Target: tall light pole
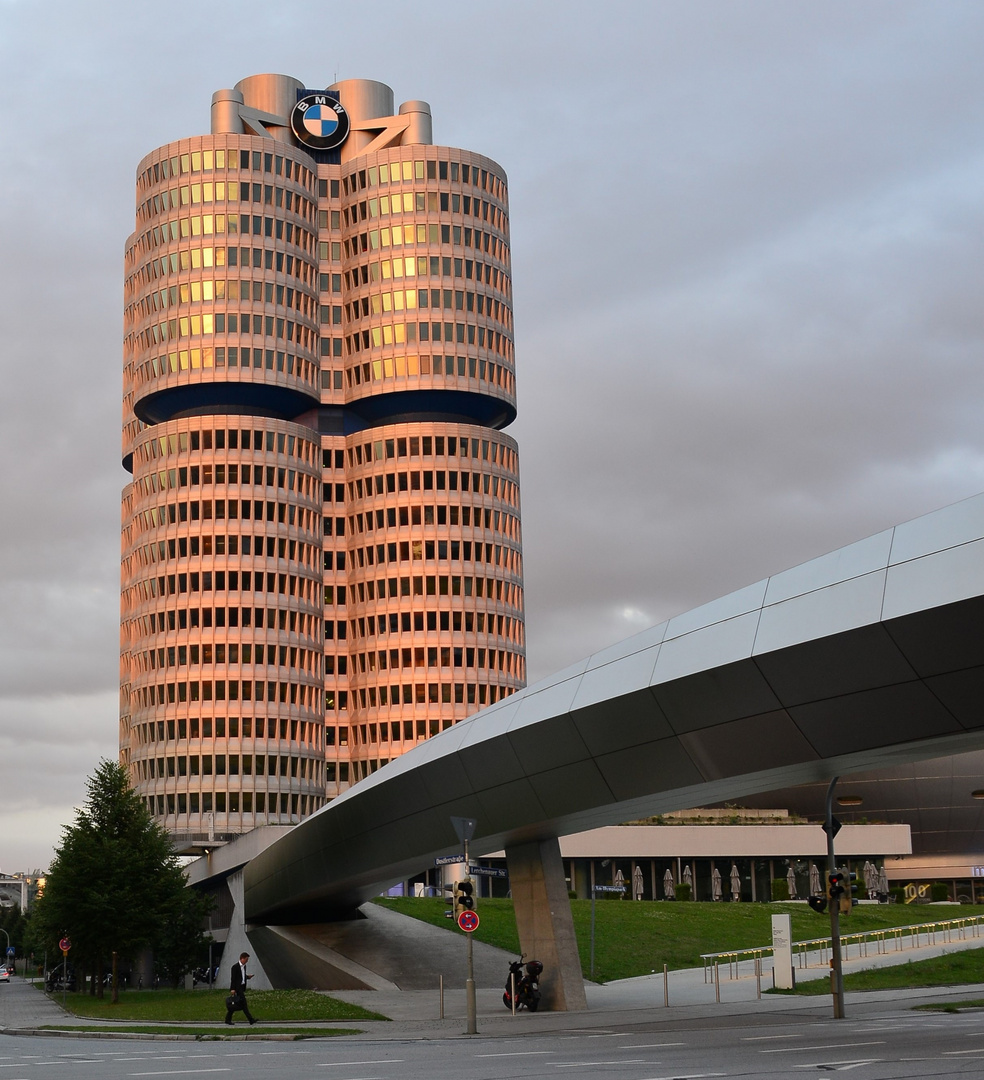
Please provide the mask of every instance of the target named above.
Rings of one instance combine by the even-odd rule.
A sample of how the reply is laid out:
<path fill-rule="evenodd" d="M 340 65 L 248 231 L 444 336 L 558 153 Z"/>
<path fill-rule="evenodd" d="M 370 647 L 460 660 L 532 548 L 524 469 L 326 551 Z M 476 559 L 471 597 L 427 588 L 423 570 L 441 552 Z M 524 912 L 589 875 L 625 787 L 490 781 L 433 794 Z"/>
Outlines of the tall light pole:
<path fill-rule="evenodd" d="M 835 1019 L 845 1018 L 843 981 L 839 917 L 840 897 L 829 896 L 831 936 L 831 991 L 833 999 L 833 1015 Z M 828 885 L 836 870 L 834 847 L 834 836 L 841 824 L 833 817 L 832 808 L 834 789 L 840 777 L 834 775 L 827 789 L 824 827 L 827 837 L 827 875 Z"/>

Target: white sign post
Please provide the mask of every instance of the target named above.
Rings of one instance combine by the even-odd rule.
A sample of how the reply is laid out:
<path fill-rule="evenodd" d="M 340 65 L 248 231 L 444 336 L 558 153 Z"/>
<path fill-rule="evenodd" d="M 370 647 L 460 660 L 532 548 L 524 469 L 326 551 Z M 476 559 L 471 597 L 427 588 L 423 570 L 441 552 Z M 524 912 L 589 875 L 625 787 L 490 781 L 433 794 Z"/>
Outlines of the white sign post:
<path fill-rule="evenodd" d="M 774 974 L 774 984 L 776 989 L 794 989 L 794 984 L 791 929 L 791 916 L 787 914 L 779 914 L 771 916 L 772 924 L 772 939 Z"/>

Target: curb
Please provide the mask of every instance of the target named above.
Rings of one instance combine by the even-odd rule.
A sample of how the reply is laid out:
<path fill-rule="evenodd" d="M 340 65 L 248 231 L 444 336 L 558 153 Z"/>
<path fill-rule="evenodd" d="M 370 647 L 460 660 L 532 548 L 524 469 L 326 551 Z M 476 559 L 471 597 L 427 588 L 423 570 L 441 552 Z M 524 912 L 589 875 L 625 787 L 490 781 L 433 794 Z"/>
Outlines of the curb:
<path fill-rule="evenodd" d="M 0 1028 L 0 1034 L 15 1036 L 29 1036 L 63 1038 L 134 1040 L 207 1042 L 216 1041 L 311 1041 L 319 1039 L 329 1039 L 331 1036 L 271 1032 L 267 1034 L 256 1033 L 203 1035 L 187 1034 L 161 1034 L 107 1031 L 94 1031 L 77 1029 L 11 1028 Z"/>

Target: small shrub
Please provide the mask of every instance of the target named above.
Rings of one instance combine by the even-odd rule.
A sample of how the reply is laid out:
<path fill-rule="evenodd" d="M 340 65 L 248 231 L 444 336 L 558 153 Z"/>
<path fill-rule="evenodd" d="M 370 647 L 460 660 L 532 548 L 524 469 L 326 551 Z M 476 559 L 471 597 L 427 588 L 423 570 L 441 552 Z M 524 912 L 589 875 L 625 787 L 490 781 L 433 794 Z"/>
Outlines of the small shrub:
<path fill-rule="evenodd" d="M 930 885 L 931 900 L 934 902 L 942 902 L 949 900 L 949 888 L 945 882 L 935 882 Z"/>
<path fill-rule="evenodd" d="M 889 889 L 890 902 L 901 905 L 905 903 L 905 888 L 897 887 Z"/>
<path fill-rule="evenodd" d="M 674 890 L 676 900 L 681 901 L 690 901 L 692 898 L 692 886 L 687 883 L 683 882 L 675 885 Z"/>
<path fill-rule="evenodd" d="M 775 878 L 771 880 L 771 898 L 772 902 L 789 901 L 789 891 L 787 879 L 783 877 L 781 878 Z"/>

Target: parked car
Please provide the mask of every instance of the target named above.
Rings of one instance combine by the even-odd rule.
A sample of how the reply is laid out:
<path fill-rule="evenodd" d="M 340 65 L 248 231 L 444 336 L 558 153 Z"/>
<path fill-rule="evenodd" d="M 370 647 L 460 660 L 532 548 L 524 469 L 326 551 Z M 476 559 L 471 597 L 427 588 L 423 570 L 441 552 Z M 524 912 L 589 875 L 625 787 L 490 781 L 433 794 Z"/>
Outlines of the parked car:
<path fill-rule="evenodd" d="M 4 966 L 0 968 L 0 982 L 8 982 L 9 984 L 11 971 L 8 967 Z"/>

